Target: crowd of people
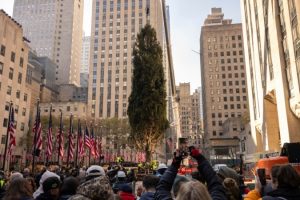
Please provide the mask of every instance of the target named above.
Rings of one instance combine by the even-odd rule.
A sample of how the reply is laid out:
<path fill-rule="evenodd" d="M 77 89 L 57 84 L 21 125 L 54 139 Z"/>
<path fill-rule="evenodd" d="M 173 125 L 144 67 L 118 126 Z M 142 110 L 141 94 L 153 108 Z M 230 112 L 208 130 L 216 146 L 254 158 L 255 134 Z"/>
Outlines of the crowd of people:
<path fill-rule="evenodd" d="M 144 176 L 141 184 L 136 183 L 136 178 L 134 170 L 127 171 L 120 166 L 110 167 L 105 170 L 101 166 L 93 165 L 86 169 L 74 170 L 69 173 L 61 172 L 59 168 L 50 169 L 44 168 L 37 174 L 33 176 L 28 168 L 25 168 L 22 173 L 14 171 L 7 178 L 3 172 L 0 172 L 0 199 L 9 200 L 118 200 L 170 200 L 174 199 L 179 200 L 253 200 L 293 200 L 300 199 L 300 178 L 294 168 L 289 165 L 274 166 L 271 175 L 271 181 L 264 185 L 257 179 L 255 190 L 249 191 L 244 184 L 241 176 L 237 174 L 235 170 L 227 167 L 222 167 L 218 172 L 214 171 L 210 164 L 202 154 L 196 148 L 190 148 L 189 155 L 195 159 L 198 164 L 197 171 L 192 173 L 190 177 L 178 175 L 178 171 L 185 156 L 178 151 L 174 154 L 174 158 L 171 165 L 168 167 L 164 164 L 160 164 L 157 170 L 154 174 Z"/>

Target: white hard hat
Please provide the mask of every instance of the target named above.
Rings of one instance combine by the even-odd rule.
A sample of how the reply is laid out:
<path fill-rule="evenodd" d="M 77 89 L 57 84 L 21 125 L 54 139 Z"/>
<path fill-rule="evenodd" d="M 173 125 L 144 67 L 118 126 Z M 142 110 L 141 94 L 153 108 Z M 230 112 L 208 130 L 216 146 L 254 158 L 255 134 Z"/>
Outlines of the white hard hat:
<path fill-rule="evenodd" d="M 125 172 L 123 171 L 118 171 L 117 176 L 117 177 L 121 178 L 125 178 L 126 176 Z"/>
<path fill-rule="evenodd" d="M 105 173 L 104 169 L 100 166 L 96 165 L 93 165 L 89 167 L 86 172 L 86 176 L 98 176 L 105 175 Z"/>
<path fill-rule="evenodd" d="M 157 170 L 162 169 L 167 169 L 167 168 L 166 164 L 163 163 L 159 164 L 158 168 L 157 169 Z"/>

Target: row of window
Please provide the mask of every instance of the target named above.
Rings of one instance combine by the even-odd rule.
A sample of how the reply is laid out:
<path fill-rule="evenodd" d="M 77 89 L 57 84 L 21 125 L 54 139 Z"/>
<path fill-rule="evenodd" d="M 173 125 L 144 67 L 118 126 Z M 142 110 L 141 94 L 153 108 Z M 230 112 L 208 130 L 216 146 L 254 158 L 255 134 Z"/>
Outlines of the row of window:
<path fill-rule="evenodd" d="M 238 80 L 234 81 L 226 81 L 228 82 L 224 81 L 222 82 L 222 86 L 239 86 L 240 84 L 239 85 L 240 81 Z M 215 83 L 211 81 L 209 84 L 210 87 L 215 87 L 213 86 L 220 87 L 221 85 L 219 81 L 218 81 Z M 244 80 L 242 80 L 241 83 L 242 86 L 246 85 L 246 81 Z"/>
<path fill-rule="evenodd" d="M 8 125 L 8 119 L 6 118 L 4 118 L 3 123 L 3 127 L 7 127 Z M 20 125 L 20 130 L 23 131 L 24 131 L 25 127 L 25 124 L 22 122 Z M 15 121 L 15 129 L 17 129 L 17 125 L 18 125 L 17 121 Z M 4 135 L 5 137 L 7 136 L 5 135 Z"/>
<path fill-rule="evenodd" d="M 12 93 L 12 86 L 7 86 L 7 95 L 11 95 Z M 19 99 L 20 99 L 21 95 L 21 91 L 19 90 L 17 90 L 16 93 L 16 98 Z M 23 99 L 26 103 L 28 99 L 28 95 L 25 93 L 23 97 Z M 0 91 L 1 89 L 1 85 L 2 85 L 0 81 Z"/>
<path fill-rule="evenodd" d="M 239 51 L 227 51 L 225 56 L 225 52 L 224 51 L 220 52 L 208 52 L 208 56 L 209 58 L 212 57 L 219 57 L 220 54 L 221 57 L 228 56 L 239 56 L 237 55 L 243 56 L 243 51 L 241 50 Z"/>
<path fill-rule="evenodd" d="M 14 73 L 14 69 L 13 68 L 9 68 L 9 72 L 8 77 L 10 80 L 13 80 Z M 0 62 L 0 74 L 1 76 L 4 72 L 4 64 Z M 21 84 L 22 84 L 22 73 L 19 72 L 18 75 L 18 83 Z"/>
<path fill-rule="evenodd" d="M 231 43 L 233 44 L 228 43 L 226 44 L 218 44 L 212 45 L 210 44 L 207 46 L 208 50 L 215 50 L 224 49 L 239 48 L 243 48 L 243 43 L 237 43 L 239 44 L 235 43 Z"/>
<path fill-rule="evenodd" d="M 221 110 L 236 109 L 247 109 L 247 104 L 235 104 L 237 105 L 233 104 L 229 104 L 231 105 L 226 104 L 224 105 L 223 106 L 221 105 L 216 106 L 214 105 L 211 106 L 211 110 Z"/>
<path fill-rule="evenodd" d="M 231 78 L 241 78 L 239 77 L 245 78 L 245 73 L 240 73 L 240 77 L 238 73 L 231 73 L 229 74 L 222 74 L 221 77 L 222 79 Z M 213 79 L 215 76 L 215 79 L 219 79 L 220 77 L 220 75 L 218 74 L 210 74 L 209 77 L 209 79 Z"/>
<path fill-rule="evenodd" d="M 220 36 L 219 38 L 215 37 L 209 37 L 207 38 L 207 42 L 218 42 L 229 41 L 231 38 L 231 41 L 235 41 L 236 39 L 238 40 L 242 40 L 242 36 L 240 35 L 232 35 L 231 37 L 229 36 Z"/>
<path fill-rule="evenodd" d="M 5 105 L 5 110 L 8 111 L 9 111 L 10 105 L 9 101 L 8 103 L 7 101 Z M 16 114 L 19 113 L 19 106 L 17 105 L 15 105 L 14 110 Z M 22 116 L 26 116 L 26 108 L 22 108 Z"/>
<path fill-rule="evenodd" d="M 224 102 L 231 101 L 231 102 L 236 101 L 242 101 L 240 100 L 244 101 L 247 101 L 247 97 L 245 96 L 234 96 L 236 97 L 232 96 L 224 96 L 223 99 Z M 223 97 L 211 97 L 211 102 L 221 102 L 222 98 Z"/>
<path fill-rule="evenodd" d="M 222 91 L 223 93 L 221 94 L 228 94 L 226 93 L 231 94 L 237 94 L 235 93 L 239 94 L 240 92 L 242 93 L 246 93 L 246 91 L 247 93 L 246 88 L 242 88 L 240 91 L 240 88 L 236 88 L 236 89 L 231 88 L 227 89 L 229 88 L 224 88 L 223 90 L 218 89 L 216 90 L 211 89 L 210 93 L 211 95 L 215 94 L 219 94 L 220 96 L 221 92 Z"/>
<path fill-rule="evenodd" d="M 6 54 L 6 47 L 3 45 L 1 45 L 0 54 L 1 56 L 5 56 Z M 15 52 L 12 51 L 11 53 L 11 57 L 10 58 L 11 62 L 15 62 L 16 58 L 16 56 Z M 23 67 L 24 63 L 24 58 L 22 57 L 20 57 L 19 64 L 20 67 Z"/>

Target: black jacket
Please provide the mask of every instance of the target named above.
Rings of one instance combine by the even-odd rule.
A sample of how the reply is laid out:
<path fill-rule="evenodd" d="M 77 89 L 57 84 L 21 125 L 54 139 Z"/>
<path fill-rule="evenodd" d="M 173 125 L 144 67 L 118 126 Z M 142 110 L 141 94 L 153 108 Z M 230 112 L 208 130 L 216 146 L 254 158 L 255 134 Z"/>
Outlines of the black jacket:
<path fill-rule="evenodd" d="M 200 155 L 197 160 L 198 164 L 198 170 L 201 174 L 205 180 L 207 184 L 208 190 L 213 200 L 222 200 L 227 199 L 224 189 L 215 172 L 207 160 L 201 155 Z M 156 189 L 155 200 L 170 200 L 172 199 L 171 194 L 171 189 L 178 171 L 177 167 L 173 165 L 171 165 L 163 175 L 160 180 L 158 185 Z"/>
<path fill-rule="evenodd" d="M 279 188 L 277 189 L 272 191 L 267 194 L 267 196 L 265 196 L 261 199 L 266 200 L 300 200 L 300 189 L 295 189 L 283 188 Z"/>
<path fill-rule="evenodd" d="M 47 193 L 43 193 L 39 195 L 35 200 L 54 200 L 55 198 L 49 194 Z"/>

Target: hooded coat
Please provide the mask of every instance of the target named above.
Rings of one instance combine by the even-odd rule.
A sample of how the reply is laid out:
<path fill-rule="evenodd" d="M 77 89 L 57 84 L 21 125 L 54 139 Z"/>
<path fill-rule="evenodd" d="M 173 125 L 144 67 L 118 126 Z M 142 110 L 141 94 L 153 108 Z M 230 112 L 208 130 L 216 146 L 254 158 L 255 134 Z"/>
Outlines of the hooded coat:
<path fill-rule="evenodd" d="M 59 179 L 61 178 L 56 174 L 52 172 L 48 171 L 46 171 L 46 173 L 45 171 L 41 177 L 39 184 L 39 188 L 33 193 L 34 200 L 35 199 L 39 196 L 44 193 L 43 186 L 42 186 L 44 181 L 49 178 L 52 177 L 57 177 Z"/>

